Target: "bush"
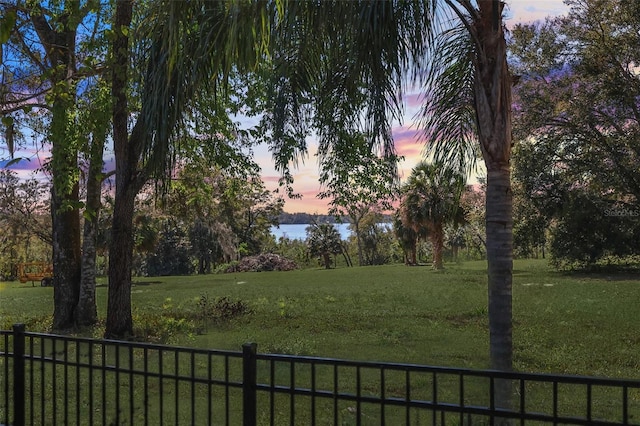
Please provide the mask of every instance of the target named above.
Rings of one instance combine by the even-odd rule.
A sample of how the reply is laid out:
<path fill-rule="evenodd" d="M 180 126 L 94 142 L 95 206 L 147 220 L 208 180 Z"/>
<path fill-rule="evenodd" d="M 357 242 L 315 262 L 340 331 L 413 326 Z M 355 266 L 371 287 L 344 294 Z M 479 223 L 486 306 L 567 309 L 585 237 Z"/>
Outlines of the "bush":
<path fill-rule="evenodd" d="M 250 272 L 273 271 L 288 271 L 297 269 L 297 264 L 291 260 L 276 254 L 268 253 L 270 254 L 262 254 L 255 256 L 248 256 L 243 258 L 238 262 L 232 263 L 223 268 L 223 272 L 227 273 L 236 272 Z"/>

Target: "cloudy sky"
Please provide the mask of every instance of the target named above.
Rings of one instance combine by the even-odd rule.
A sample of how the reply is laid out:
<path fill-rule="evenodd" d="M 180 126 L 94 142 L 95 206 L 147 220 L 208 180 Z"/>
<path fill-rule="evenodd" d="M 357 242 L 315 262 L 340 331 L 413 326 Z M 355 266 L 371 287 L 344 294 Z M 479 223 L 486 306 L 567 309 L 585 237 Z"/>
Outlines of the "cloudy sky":
<path fill-rule="evenodd" d="M 313 140 L 309 140 L 309 155 L 295 172 L 294 192 L 302 195 L 302 199 L 286 199 L 285 211 L 293 212 L 326 213 L 327 209 L 326 201 L 317 199 L 316 195 L 320 188 L 318 181 L 318 167 Z M 411 169 L 422 157 L 424 143 L 419 138 L 416 128 L 412 125 L 412 119 L 418 110 L 420 101 L 419 95 L 413 95 L 405 96 L 405 118 L 402 124 L 397 122 L 393 132 L 398 154 L 404 156 L 405 160 L 401 165 L 401 175 L 407 177 Z M 562 0 L 508 0 L 507 21 L 508 26 L 518 23 L 535 21 L 550 16 L 556 16 L 566 13 L 567 9 Z M 279 176 L 274 169 L 270 153 L 263 147 L 258 147 L 255 151 L 258 163 L 262 166 L 263 179 L 268 189 L 276 189 Z M 19 171 L 21 176 L 27 177 L 32 171 L 41 168 L 41 162 L 48 157 L 48 153 L 33 149 L 22 151 L 19 155 L 30 159 L 30 161 L 23 161 L 10 167 Z M 109 153 L 105 156 L 107 170 L 113 168 L 113 155 Z M 0 150 L 0 158 L 7 158 L 4 151 Z M 1 167 L 7 162 L 0 162 Z"/>
<path fill-rule="evenodd" d="M 310 155 L 294 175 L 295 180 L 294 191 L 302 195 L 302 199 L 286 199 L 285 211 L 292 212 L 327 213 L 327 200 L 319 200 L 315 196 L 320 189 L 318 181 L 318 165 L 313 141 L 310 141 Z M 419 95 L 411 95 L 405 97 L 405 118 L 403 124 L 397 123 L 393 132 L 398 154 L 404 156 L 405 160 L 401 165 L 401 173 L 405 178 L 409 175 L 411 170 L 422 158 L 424 144 L 411 120 L 419 109 Z M 548 16 L 558 16 L 566 13 L 567 7 L 562 0 L 507 0 L 508 6 L 506 24 L 510 26 L 519 23 L 530 22 L 543 19 Z M 263 179 L 269 189 L 276 189 L 279 176 L 273 168 L 270 154 L 265 150 L 259 148 L 256 152 L 263 171 Z"/>

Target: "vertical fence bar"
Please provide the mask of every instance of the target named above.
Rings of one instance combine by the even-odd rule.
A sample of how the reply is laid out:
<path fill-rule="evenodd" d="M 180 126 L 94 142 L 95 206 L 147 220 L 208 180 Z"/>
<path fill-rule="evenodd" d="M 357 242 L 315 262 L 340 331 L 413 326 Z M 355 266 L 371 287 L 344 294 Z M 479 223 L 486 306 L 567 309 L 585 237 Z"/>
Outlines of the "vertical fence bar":
<path fill-rule="evenodd" d="M 465 401 L 465 392 L 464 377 L 465 377 L 463 373 L 459 373 L 459 405 L 461 409 L 459 418 L 460 424 L 461 425 L 465 424 L 464 423 Z"/>
<path fill-rule="evenodd" d="M 628 387 L 625 385 L 623 388 L 622 398 L 623 400 L 623 424 L 625 425 L 629 424 L 628 407 Z"/>
<path fill-rule="evenodd" d="M 338 365 L 334 363 L 333 368 L 333 382 L 334 386 L 333 399 L 333 406 L 334 420 L 333 424 L 336 425 L 338 424 L 338 394 L 339 390 L 338 375 Z"/>
<path fill-rule="evenodd" d="M 144 407 L 144 426 L 148 425 L 150 396 L 149 398 L 149 362 L 148 364 L 149 351 L 147 347 L 143 347 L 143 371 L 144 393 L 143 401 Z"/>
<path fill-rule="evenodd" d="M 40 406 L 40 418 L 42 422 L 44 422 L 45 416 L 45 405 L 43 402 L 44 395 L 46 395 L 45 390 L 45 351 L 46 341 L 43 337 L 39 337 L 40 347 L 40 393 L 41 397 Z"/>
<path fill-rule="evenodd" d="M 386 390 L 385 373 L 385 369 L 383 365 L 380 369 L 380 398 L 381 402 L 380 407 L 380 425 L 384 426 L 386 422 L 385 406 L 386 398 Z"/>
<path fill-rule="evenodd" d="M 316 394 L 315 396 L 316 390 L 316 365 L 314 361 L 311 364 L 311 425 L 314 426 L 316 425 Z"/>
<path fill-rule="evenodd" d="M 207 384 L 207 424 L 212 424 L 214 407 L 213 404 L 213 386 L 212 382 L 213 378 L 213 356 L 210 352 L 207 356 L 207 379 L 208 377 Z"/>
<path fill-rule="evenodd" d="M 432 397 L 433 403 L 437 408 L 438 402 L 438 389 L 437 376 L 436 372 L 432 372 Z M 437 411 L 435 408 L 432 412 L 432 423 L 433 425 L 437 425 Z"/>
<path fill-rule="evenodd" d="M 88 357 L 87 361 L 88 367 L 88 392 L 89 424 L 94 425 L 94 412 L 95 408 L 94 403 L 94 368 L 95 370 L 93 353 L 94 349 L 94 345 L 92 342 L 88 344 Z"/>
<path fill-rule="evenodd" d="M 14 418 L 13 424 L 16 426 L 23 426 L 25 423 L 25 361 L 24 357 L 25 353 L 25 324 L 15 324 L 13 327 L 14 337 L 13 360 L 13 374 Z"/>
<path fill-rule="evenodd" d="M 179 364 L 180 366 L 179 359 L 180 351 L 174 351 L 174 369 L 175 379 L 174 383 L 175 395 L 174 401 L 175 407 L 175 424 L 177 425 L 179 424 L 180 406 L 180 387 Z"/>
<path fill-rule="evenodd" d="M 196 401 L 196 380 L 195 382 L 196 375 L 195 366 L 196 362 L 195 357 L 195 352 L 192 351 L 190 355 L 190 372 L 191 394 L 191 423 L 195 425 L 196 413 L 196 407 L 195 409 Z"/>
<path fill-rule="evenodd" d="M 81 366 L 81 359 L 82 343 L 79 341 L 75 341 L 75 378 L 76 382 L 75 384 L 76 404 L 75 408 L 76 412 L 76 424 L 81 424 Z"/>
<path fill-rule="evenodd" d="M 224 405 L 225 409 L 225 425 L 229 426 L 230 422 L 230 409 L 229 380 L 230 374 L 229 370 L 230 368 L 229 361 L 229 357 L 227 354 L 224 358 L 224 374 L 225 380 L 224 378 L 225 388 L 225 401 Z"/>
<path fill-rule="evenodd" d="M 411 388 L 410 371 L 408 368 L 405 372 L 405 399 L 406 403 L 405 414 L 405 423 L 407 426 L 411 424 Z"/>
<path fill-rule="evenodd" d="M 159 390 L 158 394 L 159 406 L 159 420 L 160 426 L 164 425 L 163 424 L 164 414 L 164 401 L 163 397 L 164 391 L 163 353 L 163 349 L 158 349 L 158 382 Z"/>
<path fill-rule="evenodd" d="M 69 360 L 68 356 L 69 348 L 68 340 L 64 339 L 63 342 L 63 381 L 63 389 L 64 407 L 63 416 L 64 420 L 64 424 L 69 424 L 69 407 L 70 401 L 69 394 Z"/>
<path fill-rule="evenodd" d="M 107 374 L 106 376 L 107 356 L 106 345 L 102 343 L 101 348 L 101 379 L 102 377 L 101 385 L 101 404 L 102 424 L 105 425 L 107 424 L 107 412 L 106 393 L 107 385 L 106 380 Z"/>
<path fill-rule="evenodd" d="M 275 386 L 275 360 L 271 359 L 269 363 L 270 373 L 270 391 L 269 395 L 270 415 L 270 425 L 275 426 Z"/>
<path fill-rule="evenodd" d="M 35 382 L 34 373 L 36 370 L 34 367 L 35 350 L 34 349 L 34 339 L 32 336 L 29 340 L 29 395 L 29 403 L 30 423 L 33 424 L 35 423 L 36 412 L 35 407 Z"/>
<path fill-rule="evenodd" d="M 4 397 L 3 401 L 4 415 L 2 422 L 5 424 L 9 424 L 10 400 L 10 393 L 9 368 L 9 361 L 8 356 L 9 352 L 9 334 L 3 334 L 3 350 L 2 355 L 4 359 L 3 366 L 4 364 L 3 376 L 4 378 L 3 383 Z"/>
<path fill-rule="evenodd" d="M 128 363 L 129 371 L 129 408 L 130 424 L 135 424 L 134 418 L 135 416 L 135 396 L 134 364 L 134 347 L 130 345 L 129 350 L 129 365 Z"/>
<path fill-rule="evenodd" d="M 257 409 L 256 405 L 257 401 L 257 343 L 246 343 L 242 345 L 243 361 L 243 381 L 242 385 L 243 399 L 243 426 L 252 426 L 256 425 L 257 417 Z"/>
<path fill-rule="evenodd" d="M 290 360 L 289 364 L 290 378 L 290 388 L 289 386 L 290 394 L 290 410 L 289 423 L 293 425 L 295 422 L 295 362 Z"/>

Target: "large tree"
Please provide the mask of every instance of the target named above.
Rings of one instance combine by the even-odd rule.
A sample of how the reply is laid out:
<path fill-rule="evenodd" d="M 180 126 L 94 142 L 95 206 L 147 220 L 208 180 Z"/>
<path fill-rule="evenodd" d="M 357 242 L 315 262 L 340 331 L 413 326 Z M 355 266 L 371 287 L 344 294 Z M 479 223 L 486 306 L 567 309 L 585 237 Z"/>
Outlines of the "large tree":
<path fill-rule="evenodd" d="M 25 124 L 16 120 L 19 116 L 32 111 L 46 134 L 46 143 L 50 146 L 51 156 L 47 166 L 52 175 L 51 200 L 53 258 L 54 307 L 53 329 L 62 330 L 95 322 L 95 298 L 91 296 L 91 282 L 81 296 L 81 227 L 80 212 L 83 204 L 80 198 L 80 178 L 78 156 L 86 134 L 83 130 L 85 123 L 78 112 L 77 102 L 95 82 L 88 78 L 100 74 L 104 57 L 100 42 L 109 8 L 97 1 L 27 2 L 26 1 L 0 2 L 2 14 L 3 76 L 0 104 L 2 108 L 3 122 L 9 130 Z M 102 170 L 102 150 L 94 156 L 98 164 L 89 167 Z M 11 155 L 16 147 L 14 138 L 10 137 L 6 141 Z M 99 201 L 100 185 L 92 185 L 88 191 L 97 191 Z"/>
<path fill-rule="evenodd" d="M 560 262 L 590 264 L 607 255 L 623 255 L 637 252 L 638 221 L 635 216 L 640 209 L 640 179 L 637 170 L 640 159 L 640 107 L 637 102 L 640 95 L 640 79 L 637 72 L 640 21 L 637 2 L 621 0 L 611 1 L 586 0 L 570 3 L 571 9 L 566 17 L 529 25 L 516 25 L 510 48 L 515 70 L 523 76 L 515 92 L 514 134 L 522 140 L 516 152 L 516 182 L 533 212 L 529 217 L 537 217 L 538 226 L 551 227 L 553 258 Z"/>
<path fill-rule="evenodd" d="M 181 148 L 178 136 L 189 125 L 184 119 L 197 95 L 217 97 L 219 87 L 227 87 L 228 78 L 232 70 L 243 72 L 258 61 L 264 15 L 257 8 L 259 2 L 212 1 L 194 1 L 186 2 L 162 1 L 147 5 L 148 9 L 139 13 L 141 21 L 133 21 L 134 2 L 130 0 L 118 0 L 115 6 L 111 84 L 114 153 L 116 161 L 116 185 L 109 255 L 109 291 L 105 337 L 126 337 L 133 332 L 130 289 L 133 248 L 133 221 L 135 197 L 150 178 L 168 179 Z M 133 104 L 129 96 L 132 87 L 139 88 L 139 110 L 133 123 L 129 122 Z M 134 61 L 138 70 L 142 66 L 139 80 L 135 80 L 132 68 Z"/>
<path fill-rule="evenodd" d="M 364 232 L 361 228 L 363 221 L 370 215 L 381 210 L 389 210 L 397 189 L 396 184 L 391 168 L 395 167 L 395 158 L 382 158 L 372 151 L 364 134 L 340 135 L 331 146 L 322 146 L 319 153 L 321 164 L 320 182 L 325 188 L 317 195 L 321 199 L 329 199 L 329 213 L 339 218 L 347 217 L 355 234 L 358 253 L 358 261 L 361 266 L 366 264 L 363 251 L 363 242 Z"/>

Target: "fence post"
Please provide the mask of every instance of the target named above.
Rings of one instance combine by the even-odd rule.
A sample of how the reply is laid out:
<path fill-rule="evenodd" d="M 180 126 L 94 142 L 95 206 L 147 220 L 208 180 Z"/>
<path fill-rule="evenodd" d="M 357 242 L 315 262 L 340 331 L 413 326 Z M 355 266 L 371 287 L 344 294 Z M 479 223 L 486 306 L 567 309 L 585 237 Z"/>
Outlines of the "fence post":
<path fill-rule="evenodd" d="M 243 397 L 243 426 L 255 426 L 257 421 L 257 356 L 257 343 L 246 343 L 242 345 L 243 361 L 243 381 L 242 385 Z"/>
<path fill-rule="evenodd" d="M 14 417 L 13 424 L 16 426 L 23 426 L 25 423 L 25 339 L 25 324 L 14 324 L 13 327 L 13 387 L 13 402 Z"/>

